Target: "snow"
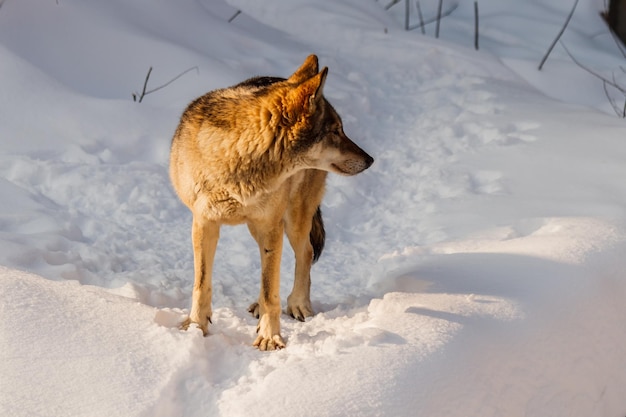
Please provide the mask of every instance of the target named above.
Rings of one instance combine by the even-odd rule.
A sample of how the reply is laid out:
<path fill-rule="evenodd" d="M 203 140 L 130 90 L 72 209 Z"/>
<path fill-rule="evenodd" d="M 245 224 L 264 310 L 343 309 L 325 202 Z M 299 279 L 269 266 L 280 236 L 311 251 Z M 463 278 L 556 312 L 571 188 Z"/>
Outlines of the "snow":
<path fill-rule="evenodd" d="M 473 2 L 463 2 L 442 22 L 440 39 L 433 39 L 434 25 L 428 25 L 426 35 L 403 31 L 403 2 L 385 11 L 385 1 L 343 0 L 205 0 L 174 2 L 163 0 L 55 1 L 11 0 L 0 2 L 0 138 L 0 416 L 251 416 L 271 414 L 313 416 L 626 416 L 626 303 L 626 257 L 626 153 L 624 121 L 616 116 L 599 80 L 574 64 L 558 45 L 540 73 L 536 68 L 570 10 L 571 2 L 480 0 L 480 52 L 473 49 Z M 172 191 L 167 172 L 169 142 L 185 104 L 208 90 L 228 86 L 254 75 L 287 76 L 312 52 L 330 72 L 324 93 L 343 117 L 346 133 L 377 160 L 371 168 L 354 178 L 330 176 L 323 208 L 327 234 L 326 250 L 313 269 L 312 303 L 317 314 L 303 323 L 282 316 L 282 332 L 288 348 L 267 354 L 251 347 L 257 322 L 245 310 L 258 294 L 260 265 L 255 244 L 245 227 L 223 228 L 215 263 L 213 324 L 206 339 L 198 330 L 181 331 L 176 328 L 190 308 L 193 269 L 190 236 L 191 216 Z M 604 1 L 581 0 L 563 40 L 575 57 L 598 72 L 622 82 L 624 58 L 599 16 Z M 293 255 L 286 245 L 282 265 L 281 295 L 286 298 L 292 283 Z M 149 90 L 165 83 L 189 68 L 195 68 L 169 85 L 134 103 L 131 94 L 140 91 L 150 66 Z M 424 14 L 432 17 L 438 2 L 420 1 Z M 618 104 L 624 97 L 609 91 Z M 243 13 L 227 23 L 239 8 Z"/>

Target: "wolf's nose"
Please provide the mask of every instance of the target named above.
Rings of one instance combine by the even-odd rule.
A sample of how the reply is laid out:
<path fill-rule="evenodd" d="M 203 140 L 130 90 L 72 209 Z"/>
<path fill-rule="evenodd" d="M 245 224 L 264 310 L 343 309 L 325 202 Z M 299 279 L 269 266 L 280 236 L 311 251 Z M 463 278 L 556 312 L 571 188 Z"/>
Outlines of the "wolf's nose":
<path fill-rule="evenodd" d="M 368 154 L 366 154 L 365 165 L 366 165 L 364 169 L 366 169 L 370 167 L 373 164 L 374 160 L 375 159 Z"/>

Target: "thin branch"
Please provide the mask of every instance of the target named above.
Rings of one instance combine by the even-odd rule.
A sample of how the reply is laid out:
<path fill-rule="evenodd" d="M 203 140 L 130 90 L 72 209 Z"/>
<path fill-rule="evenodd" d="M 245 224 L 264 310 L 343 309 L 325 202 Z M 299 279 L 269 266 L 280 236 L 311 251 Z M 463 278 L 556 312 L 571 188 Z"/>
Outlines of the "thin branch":
<path fill-rule="evenodd" d="M 199 70 L 197 66 L 188 69 L 182 72 L 172 79 L 166 83 L 149 91 L 148 91 L 144 94 L 149 94 L 159 90 L 169 85 L 189 72 L 193 70 L 196 70 L 199 74 Z"/>
<path fill-rule="evenodd" d="M 603 86 L 606 96 L 617 115 L 623 117 L 621 118 L 626 118 L 626 88 L 619 85 L 615 77 L 615 75 L 613 72 L 612 80 L 610 80 L 589 68 L 579 62 L 571 53 L 563 43 L 562 40 L 560 43 L 574 63 L 592 75 L 599 79 L 603 81 Z M 615 102 L 610 96 L 608 91 L 607 84 L 621 92 L 624 96 L 625 101 L 623 109 L 621 111 Z"/>
<path fill-rule="evenodd" d="M 150 67 L 146 76 L 141 94 L 137 98 L 137 93 L 132 93 L 133 101 L 141 103 L 144 97 L 148 94 L 150 94 L 164 88 L 172 83 L 187 73 L 195 69 L 197 72 L 199 67 L 195 66 L 182 72 L 172 79 L 164 84 L 150 90 L 147 90 L 147 84 L 153 68 Z"/>
<path fill-rule="evenodd" d="M 235 14 L 228 20 L 228 23 L 230 23 L 237 17 L 242 13 L 241 10 L 237 10 Z"/>
<path fill-rule="evenodd" d="M 560 39 L 563 34 L 573 15 L 579 0 L 575 0 L 575 2 L 563 26 L 546 53 L 541 62 L 538 68 L 539 71 L 541 71 L 548 57 L 556 44 Z"/>
<path fill-rule="evenodd" d="M 151 73 L 153 68 L 151 67 L 150 67 L 145 78 L 141 95 L 140 95 L 138 101 L 137 99 L 137 95 L 136 93 L 132 93 L 133 99 L 136 103 L 137 100 L 140 104 L 141 103 L 146 93 L 147 84 Z"/>
<path fill-rule="evenodd" d="M 385 10 L 388 10 L 396 4 L 400 2 L 402 0 L 393 0 L 391 3 L 386 6 L 385 5 Z"/>
<path fill-rule="evenodd" d="M 422 34 L 425 35 L 425 28 L 423 16 L 419 0 L 417 0 L 416 3 L 417 10 L 420 24 L 419 25 Z"/>
<path fill-rule="evenodd" d="M 625 101 L 624 106 L 624 107 L 621 112 L 621 116 L 622 118 L 626 118 L 626 89 L 618 88 L 619 92 L 620 90 L 624 96 Z M 616 85 L 618 85 L 614 71 L 612 75 L 613 83 Z M 618 114 L 619 115 L 620 115 L 619 111 Z"/>
<path fill-rule="evenodd" d="M 617 85 L 618 84 L 616 78 L 615 74 L 613 71 L 612 76 L 613 84 Z"/>
<path fill-rule="evenodd" d="M 614 81 L 612 81 L 603 76 L 579 62 L 571 53 L 567 47 L 565 46 L 563 42 L 560 42 L 562 46 L 568 55 L 576 65 L 577 65 L 592 75 L 610 85 L 626 95 L 626 88 L 622 87 Z"/>
<path fill-rule="evenodd" d="M 415 25 L 410 27 L 409 30 L 411 30 L 415 29 L 419 27 L 425 27 L 425 26 L 434 22 L 437 22 L 438 18 L 439 17 L 435 17 L 418 24 L 420 25 Z M 448 16 L 454 12 L 459 5 L 460 4 L 456 3 L 447 10 L 441 14 L 440 19 Z"/>
<path fill-rule="evenodd" d="M 476 1 L 474 2 L 475 20 L 475 38 L 474 40 L 475 50 L 479 51 L 479 19 L 478 2 Z"/>
<path fill-rule="evenodd" d="M 607 83 L 606 80 L 603 80 L 603 88 L 606 96 L 609 102 L 618 116 L 620 116 L 620 110 L 615 101 L 610 95 L 607 87 Z"/>
<path fill-rule="evenodd" d="M 436 25 L 435 38 L 439 38 L 440 23 L 442 16 L 442 12 L 443 0 L 439 0 L 438 7 L 437 17 L 436 22 L 437 23 Z"/>
<path fill-rule="evenodd" d="M 411 0 L 405 0 L 405 31 L 408 31 L 409 29 L 409 21 L 410 9 L 410 5 L 409 1 Z"/>

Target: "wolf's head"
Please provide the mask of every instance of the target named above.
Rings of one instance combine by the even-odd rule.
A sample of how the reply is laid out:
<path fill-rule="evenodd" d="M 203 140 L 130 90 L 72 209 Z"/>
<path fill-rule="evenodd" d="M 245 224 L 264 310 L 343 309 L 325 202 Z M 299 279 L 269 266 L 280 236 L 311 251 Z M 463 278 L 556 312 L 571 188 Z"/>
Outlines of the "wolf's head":
<path fill-rule="evenodd" d="M 286 81 L 288 90 L 284 97 L 282 104 L 282 127 L 287 138 L 290 143 L 290 149 L 303 167 L 323 170 L 343 175 L 354 175 L 363 171 L 372 165 L 374 159 L 348 138 L 344 132 L 341 119 L 335 110 L 323 96 L 323 90 L 328 71 L 326 67 L 319 71 L 317 56 L 311 55 L 306 59 L 301 67 Z"/>

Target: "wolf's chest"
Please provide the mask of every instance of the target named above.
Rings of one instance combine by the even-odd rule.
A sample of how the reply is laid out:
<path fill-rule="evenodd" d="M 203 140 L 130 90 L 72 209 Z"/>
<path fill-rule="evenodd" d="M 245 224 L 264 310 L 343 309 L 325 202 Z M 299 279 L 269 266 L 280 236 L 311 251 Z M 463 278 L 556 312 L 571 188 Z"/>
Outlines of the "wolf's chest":
<path fill-rule="evenodd" d="M 207 190 L 206 188 L 199 192 L 194 206 L 201 209 L 207 219 L 217 220 L 221 223 L 232 224 L 237 224 L 244 223 L 252 218 L 262 217 L 269 212 L 281 211 L 288 198 L 288 185 L 284 184 L 285 185 L 271 191 L 256 190 L 256 192 L 250 194 L 242 193 L 238 190 L 229 190 L 224 188 Z"/>

